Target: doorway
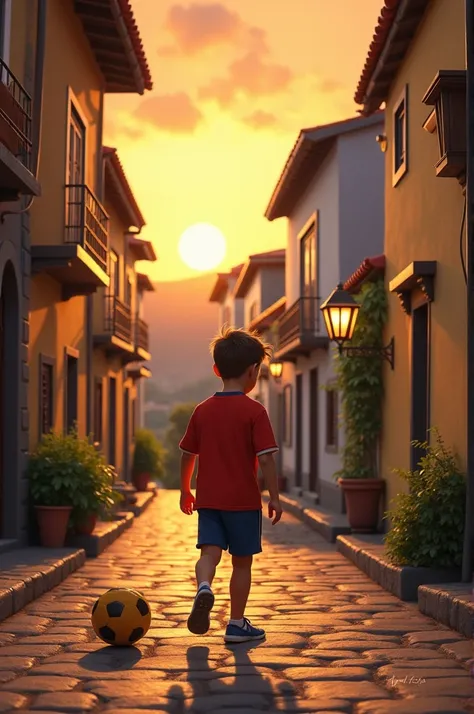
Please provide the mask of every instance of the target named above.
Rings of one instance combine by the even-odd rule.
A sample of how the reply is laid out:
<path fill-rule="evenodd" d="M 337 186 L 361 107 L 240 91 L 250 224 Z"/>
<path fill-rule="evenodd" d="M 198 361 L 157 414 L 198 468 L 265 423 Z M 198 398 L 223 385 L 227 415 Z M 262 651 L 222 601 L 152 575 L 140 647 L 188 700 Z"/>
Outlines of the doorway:
<path fill-rule="evenodd" d="M 302 427 L 303 417 L 302 413 L 303 405 L 303 392 L 302 375 L 298 374 L 296 377 L 296 392 L 295 399 L 296 419 L 295 430 L 296 428 L 295 439 L 295 472 L 296 487 L 301 488 L 302 486 Z"/>
<path fill-rule="evenodd" d="M 109 417 L 108 422 L 108 428 L 109 464 L 112 466 L 116 466 L 116 405 L 117 389 L 116 378 L 112 377 L 109 377 L 109 384 L 108 407 Z"/>
<path fill-rule="evenodd" d="M 65 427 L 66 433 L 69 433 L 72 429 L 76 427 L 78 419 L 78 352 L 66 347 L 65 364 Z"/>
<path fill-rule="evenodd" d="M 124 481 L 128 482 L 130 479 L 129 469 L 130 465 L 129 463 L 130 449 L 130 431 L 129 427 L 130 415 L 130 392 L 129 387 L 125 387 L 123 395 L 123 470 L 122 477 Z"/>
<path fill-rule="evenodd" d="M 319 454 L 318 409 L 319 401 L 318 397 L 319 389 L 318 369 L 314 368 L 310 370 L 310 422 L 309 426 L 310 440 L 310 463 L 309 486 L 310 492 L 316 493 L 318 488 L 319 464 Z"/>
<path fill-rule="evenodd" d="M 430 369 L 430 344 L 429 335 L 430 313 L 429 303 L 425 303 L 412 310 L 412 357 L 411 392 L 412 396 L 411 407 L 411 426 L 410 441 L 428 442 L 429 416 Z M 417 468 L 420 458 L 425 454 L 424 450 L 412 445 L 410 451 L 410 467 L 413 471 Z"/>

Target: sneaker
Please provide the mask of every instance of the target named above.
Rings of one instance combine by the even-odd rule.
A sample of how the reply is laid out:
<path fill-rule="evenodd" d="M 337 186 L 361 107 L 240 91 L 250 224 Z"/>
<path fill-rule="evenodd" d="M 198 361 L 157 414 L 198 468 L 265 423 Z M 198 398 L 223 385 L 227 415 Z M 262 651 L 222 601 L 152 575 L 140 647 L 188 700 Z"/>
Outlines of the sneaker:
<path fill-rule="evenodd" d="M 225 642 L 236 643 L 265 639 L 265 631 L 262 629 L 254 627 L 247 618 L 243 618 L 244 622 L 243 626 L 239 626 L 234 624 L 229 623 L 226 630 L 224 638 Z"/>
<path fill-rule="evenodd" d="M 208 632 L 210 625 L 210 611 L 212 610 L 214 603 L 214 596 L 211 589 L 206 586 L 200 588 L 194 600 L 193 607 L 187 622 L 188 629 L 194 634 L 202 635 Z"/>

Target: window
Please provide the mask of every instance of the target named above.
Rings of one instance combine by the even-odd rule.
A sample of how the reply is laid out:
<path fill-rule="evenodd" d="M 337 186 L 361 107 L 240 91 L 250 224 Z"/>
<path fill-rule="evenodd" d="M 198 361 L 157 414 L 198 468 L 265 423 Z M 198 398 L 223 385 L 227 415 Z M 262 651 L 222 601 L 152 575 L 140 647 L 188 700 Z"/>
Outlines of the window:
<path fill-rule="evenodd" d="M 256 318 L 258 314 L 257 307 L 257 303 L 253 302 L 250 307 L 249 320 L 249 322 L 251 322 L 256 319 Z"/>
<path fill-rule="evenodd" d="M 79 185 L 84 183 L 85 137 L 85 127 L 77 111 L 71 101 L 70 107 L 69 124 L 68 172 L 68 184 Z"/>
<path fill-rule="evenodd" d="M 68 434 L 74 428 L 78 419 L 78 364 L 79 352 L 71 348 L 66 348 L 65 361 L 65 429 Z"/>
<path fill-rule="evenodd" d="M 316 219 L 312 219 L 310 225 L 304 229 L 300 242 L 300 273 L 301 289 L 300 293 L 302 297 L 314 298 L 317 297 L 317 259 L 316 242 L 317 232 Z"/>
<path fill-rule="evenodd" d="M 12 0 L 0 0 L 0 53 L 4 62 L 8 65 L 10 61 L 10 42 L 11 26 L 12 4 Z M 7 73 L 5 72 L 2 77 L 2 81 L 7 82 L 8 80 Z"/>
<path fill-rule="evenodd" d="M 120 284 L 119 261 L 119 257 L 113 250 L 109 250 L 109 272 L 110 282 L 108 290 L 109 290 L 109 295 L 119 297 L 120 293 Z"/>
<path fill-rule="evenodd" d="M 40 437 L 51 432 L 54 424 L 54 404 L 53 400 L 54 388 L 54 360 L 42 355 L 40 357 L 40 423 L 39 425 Z"/>
<path fill-rule="evenodd" d="M 115 466 L 116 464 L 116 418 L 117 396 L 117 382 L 115 377 L 109 377 L 108 412 L 108 431 L 109 461 L 110 465 Z"/>
<path fill-rule="evenodd" d="M 393 115 L 393 185 L 395 186 L 407 172 L 408 164 L 408 157 L 407 153 L 408 147 L 407 116 L 407 89 L 405 89 L 401 97 L 395 107 Z"/>
<path fill-rule="evenodd" d="M 338 394 L 335 388 L 328 388 L 326 392 L 326 447 L 327 451 L 336 451 L 338 446 Z"/>
<path fill-rule="evenodd" d="M 131 435 L 132 441 L 135 437 L 136 429 L 136 424 L 137 418 L 136 420 L 137 405 L 138 401 L 137 398 L 133 398 L 131 408 Z"/>
<path fill-rule="evenodd" d="M 283 415 L 283 440 L 285 445 L 289 447 L 292 445 L 292 389 L 291 385 L 286 385 L 283 390 L 283 400 L 284 404 Z"/>
<path fill-rule="evenodd" d="M 132 280 L 130 275 L 128 271 L 127 271 L 125 287 L 125 304 L 130 307 L 132 306 Z"/>
<path fill-rule="evenodd" d="M 429 404 L 430 396 L 430 303 L 423 303 L 412 310 L 412 337 L 411 374 L 411 442 L 422 442 L 429 441 L 429 432 L 430 410 Z M 424 451 L 411 443 L 410 468 L 414 470 L 417 468 L 420 458 L 424 455 Z"/>
<path fill-rule="evenodd" d="M 94 423 L 93 427 L 94 435 L 94 441 L 98 444 L 102 444 L 103 436 L 103 386 L 102 379 L 96 379 L 94 385 L 94 398 L 93 402 L 94 416 Z"/>

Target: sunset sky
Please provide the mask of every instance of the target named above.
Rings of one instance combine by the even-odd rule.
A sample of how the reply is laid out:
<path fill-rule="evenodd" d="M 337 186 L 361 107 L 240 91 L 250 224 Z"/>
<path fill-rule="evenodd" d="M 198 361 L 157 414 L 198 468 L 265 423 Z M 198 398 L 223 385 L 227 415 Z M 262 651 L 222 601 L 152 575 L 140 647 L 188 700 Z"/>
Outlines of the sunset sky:
<path fill-rule="evenodd" d="M 285 219 L 270 224 L 263 215 L 273 189 L 300 129 L 350 117 L 356 113 L 353 96 L 383 0 L 231 0 L 176 3 L 172 0 L 133 0 L 133 7 L 154 80 L 154 91 L 141 97 L 129 95 L 107 97 L 105 141 L 117 149 L 147 224 L 141 236 L 152 241 L 160 259 L 151 269 L 144 267 L 154 280 L 176 280 L 200 274 L 186 267 L 178 254 L 179 235 L 193 223 L 208 222 L 218 227 L 227 238 L 227 255 L 217 270 L 222 271 L 245 260 L 248 254 L 283 247 L 286 241 Z"/>

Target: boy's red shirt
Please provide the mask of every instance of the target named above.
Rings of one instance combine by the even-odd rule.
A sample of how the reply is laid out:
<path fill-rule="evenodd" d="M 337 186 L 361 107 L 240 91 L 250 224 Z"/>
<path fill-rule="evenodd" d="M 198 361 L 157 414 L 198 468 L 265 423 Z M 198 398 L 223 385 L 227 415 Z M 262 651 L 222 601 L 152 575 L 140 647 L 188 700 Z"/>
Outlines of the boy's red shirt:
<path fill-rule="evenodd" d="M 258 510 L 262 508 L 262 502 L 257 480 L 258 456 L 264 453 L 279 451 L 267 412 L 263 405 L 240 392 L 218 392 L 197 406 L 192 415 L 185 434 L 179 445 L 182 451 L 198 456 L 198 468 L 196 488 L 196 509 L 202 508 L 234 511 L 247 510 Z"/>

